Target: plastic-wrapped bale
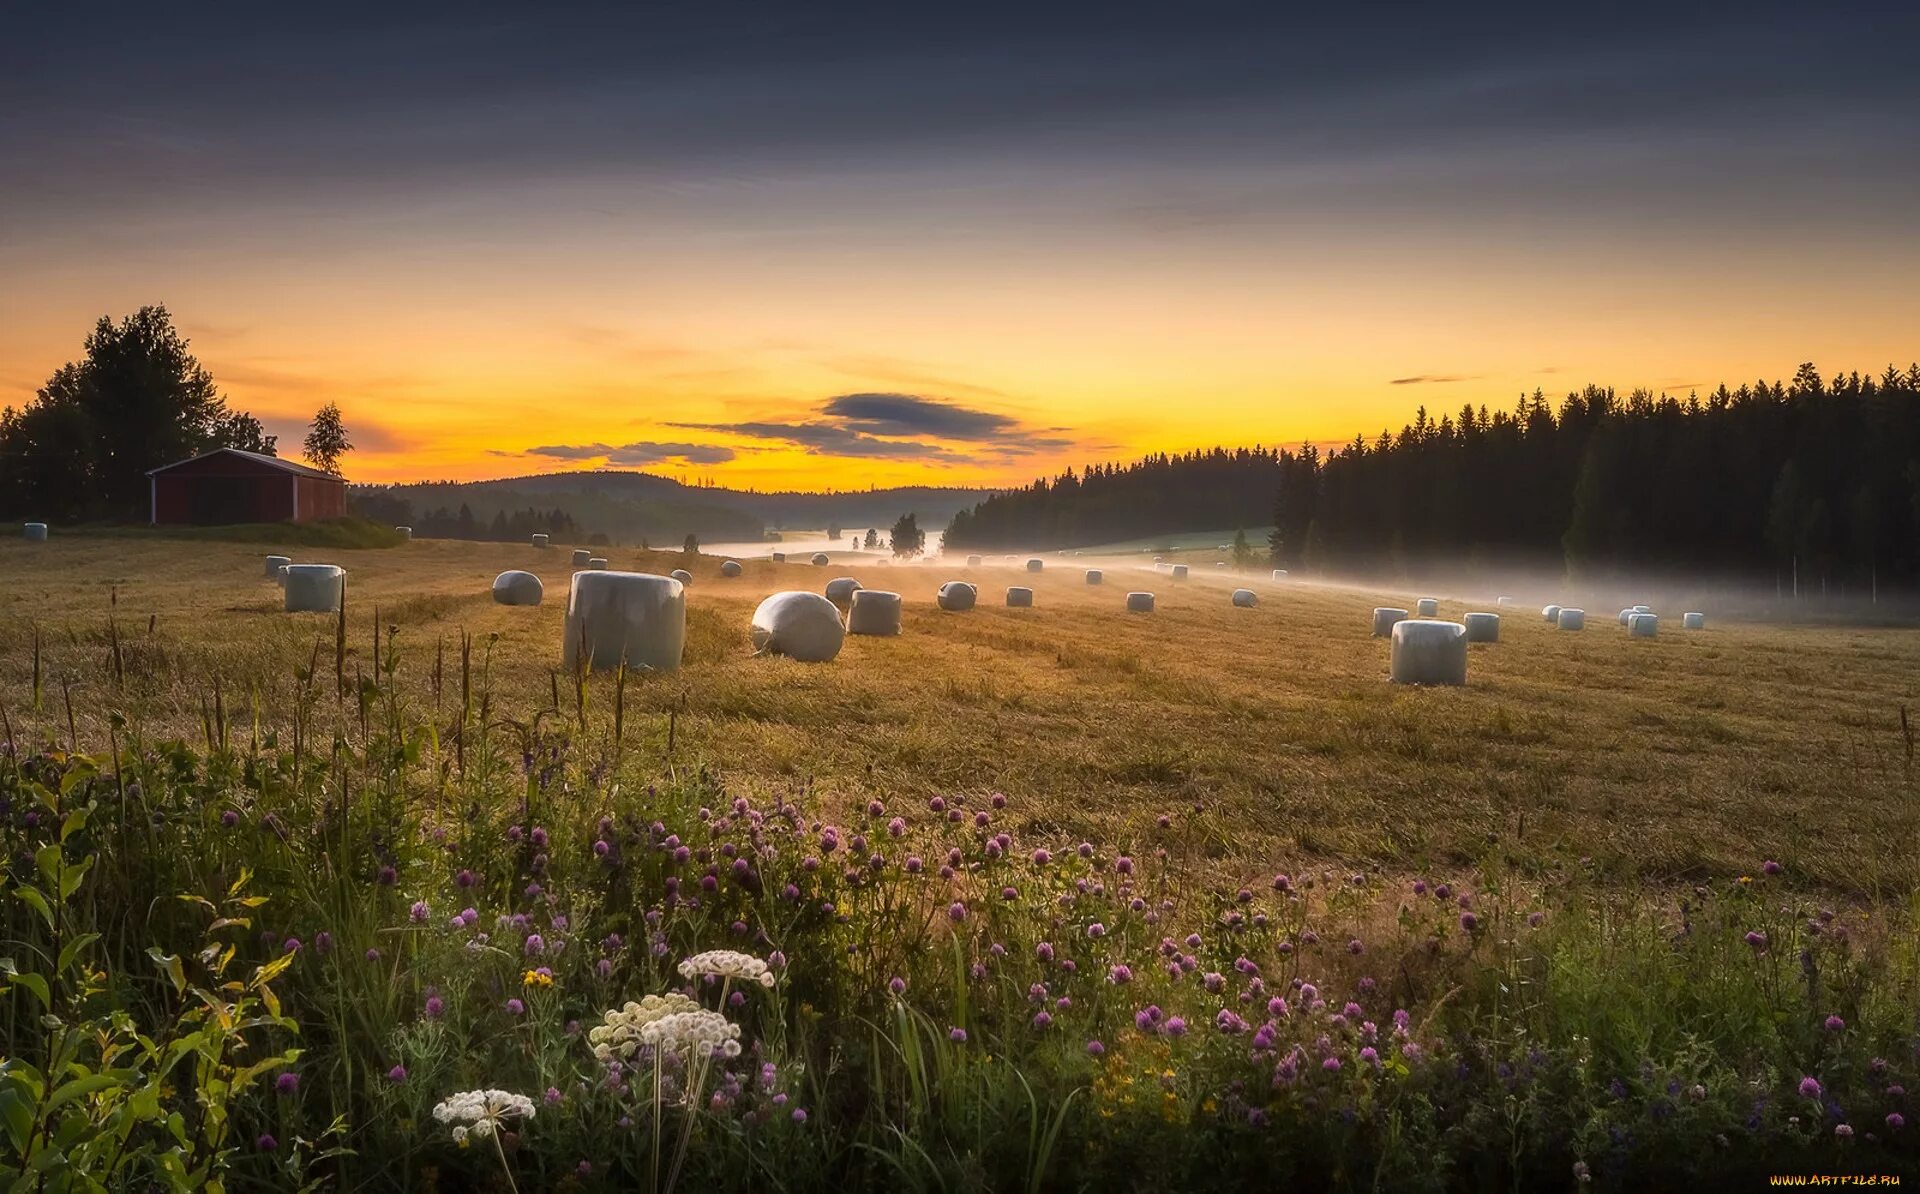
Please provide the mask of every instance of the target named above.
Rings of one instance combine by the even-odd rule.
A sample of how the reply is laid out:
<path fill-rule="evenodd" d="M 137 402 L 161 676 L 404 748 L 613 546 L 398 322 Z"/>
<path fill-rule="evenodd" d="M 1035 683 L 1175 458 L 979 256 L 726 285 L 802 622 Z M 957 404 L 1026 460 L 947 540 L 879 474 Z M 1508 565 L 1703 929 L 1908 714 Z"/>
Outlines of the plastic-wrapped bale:
<path fill-rule="evenodd" d="M 1277 582 L 1286 580 L 1289 572 L 1285 569 L 1272 569 L 1271 579 Z"/>
<path fill-rule="evenodd" d="M 803 591 L 785 591 L 768 596 L 754 611 L 750 629 L 750 640 L 756 654 L 781 654 L 802 662 L 826 662 L 836 658 L 843 644 L 846 630 L 837 608 L 822 595 Z"/>
<path fill-rule="evenodd" d="M 623 571 L 584 571 L 573 573 L 563 633 L 563 657 L 565 670 L 572 672 L 584 662 L 589 671 L 612 670 L 624 662 L 628 668 L 670 672 L 680 668 L 686 635 L 685 587 L 671 577 Z"/>
<path fill-rule="evenodd" d="M 277 584 L 284 589 L 286 582 L 287 569 L 292 565 L 281 565 L 275 569 L 274 576 Z"/>
<path fill-rule="evenodd" d="M 1044 561 L 1039 558 L 1029 558 L 1024 565 L 1027 572 L 1034 573 L 1038 573 L 1042 571 L 1044 567 Z"/>
<path fill-rule="evenodd" d="M 720 570 L 722 576 L 731 578 L 741 576 L 743 571 L 742 565 L 738 561 L 729 559 L 722 562 Z"/>
<path fill-rule="evenodd" d="M 810 559 L 810 563 L 815 566 L 827 566 L 830 562 L 830 558 L 825 552 L 815 552 Z"/>
<path fill-rule="evenodd" d="M 511 606 L 537 606 L 541 604 L 544 594 L 544 584 L 536 574 L 520 570 L 508 570 L 498 574 L 492 584 L 492 597 L 496 604 Z"/>
<path fill-rule="evenodd" d="M 1171 574 L 1174 580 L 1183 580 L 1187 578 L 1189 574 L 1189 566 L 1184 564 L 1174 564 L 1171 568 Z"/>
<path fill-rule="evenodd" d="M 1496 606 L 1499 608 L 1511 608 L 1515 603 L 1513 598 L 1509 596 L 1499 596 L 1496 600 Z"/>
<path fill-rule="evenodd" d="M 1154 611 L 1155 605 L 1155 597 L 1153 593 L 1141 591 L 1131 591 L 1126 596 L 1126 608 L 1129 612 L 1142 613 L 1150 613 Z"/>
<path fill-rule="evenodd" d="M 1153 562 L 1157 564 L 1164 562 L 1164 557 L 1156 554 L 1153 558 Z"/>
<path fill-rule="evenodd" d="M 1006 590 L 1005 602 L 1008 607 L 1032 607 L 1034 595 L 1032 588 L 1021 586 L 1011 586 Z"/>
<path fill-rule="evenodd" d="M 1500 615 L 1488 612 L 1469 612 L 1464 615 L 1462 621 L 1466 631 L 1466 635 L 1468 643 L 1493 643 L 1499 641 Z"/>
<path fill-rule="evenodd" d="M 864 587 L 857 579 L 850 577 L 840 577 L 829 581 L 825 587 L 825 597 L 838 607 L 850 604 L 853 595 Z"/>
<path fill-rule="evenodd" d="M 1704 612 L 1690 611 L 1683 614 L 1683 629 L 1690 630 L 1704 629 Z"/>
<path fill-rule="evenodd" d="M 1394 626 L 1409 616 L 1405 609 L 1390 607 L 1376 607 L 1373 611 L 1373 628 L 1372 632 L 1374 637 L 1386 637 L 1391 634 Z"/>
<path fill-rule="evenodd" d="M 27 541 L 38 542 L 45 542 L 48 537 L 48 529 L 47 524 L 40 522 L 29 522 L 24 524 L 23 531 L 23 536 Z"/>
<path fill-rule="evenodd" d="M 1572 631 L 1579 631 L 1584 629 L 1584 610 L 1579 608 L 1572 608 L 1562 607 L 1557 611 L 1556 624 L 1559 630 Z"/>
<path fill-rule="evenodd" d="M 1656 615 L 1649 613 L 1635 613 L 1628 624 L 1629 635 L 1633 637 L 1656 637 L 1658 633 L 1659 620 Z"/>
<path fill-rule="evenodd" d="M 1562 607 L 1554 603 L 1543 607 L 1542 613 L 1544 620 L 1549 623 L 1557 624 L 1559 613 Z"/>
<path fill-rule="evenodd" d="M 574 549 L 571 558 L 572 565 L 577 568 L 585 567 L 592 557 L 591 552 L 585 549 Z"/>
<path fill-rule="evenodd" d="M 1633 607 L 1627 607 L 1620 610 L 1618 616 L 1618 622 L 1623 627 L 1627 627 L 1630 623 L 1631 619 L 1638 611 Z"/>
<path fill-rule="evenodd" d="M 286 566 L 284 604 L 284 612 L 313 612 L 330 613 L 339 611 L 344 585 L 345 571 L 338 566 L 327 564 L 295 564 Z"/>
<path fill-rule="evenodd" d="M 550 537 L 547 533 L 532 533 L 530 540 L 533 547 L 543 549 L 549 547 Z"/>
<path fill-rule="evenodd" d="M 1232 606 L 1246 608 L 1256 607 L 1258 598 L 1253 590 L 1242 588 L 1233 591 L 1231 598 Z"/>
<path fill-rule="evenodd" d="M 1391 631 L 1390 674 L 1393 683 L 1421 685 L 1462 685 L 1466 683 L 1468 630 L 1460 623 L 1426 619 L 1409 619 L 1398 622 Z"/>
<path fill-rule="evenodd" d="M 1422 598 L 1417 601 L 1415 609 L 1419 618 L 1435 618 L 1438 613 L 1438 600 L 1433 598 Z"/>
<path fill-rule="evenodd" d="M 403 541 L 410 541 L 412 537 L 412 527 L 408 526 L 396 526 L 394 529 Z"/>
<path fill-rule="evenodd" d="M 608 560 L 601 557 L 591 557 L 587 562 L 587 569 L 592 570 L 603 571 L 608 569 Z"/>
<path fill-rule="evenodd" d="M 948 581 L 941 586 L 937 595 L 937 603 L 941 609 L 956 612 L 969 610 L 975 607 L 977 599 L 977 588 L 973 584 L 963 581 Z"/>
<path fill-rule="evenodd" d="M 1166 574 L 1171 571 L 1171 566 L 1163 562 L 1156 560 L 1153 566 L 1156 573 Z"/>
<path fill-rule="evenodd" d="M 1223 570 L 1228 568 L 1229 564 L 1224 561 L 1216 561 L 1214 567 L 1218 570 Z"/>
<path fill-rule="evenodd" d="M 691 573 L 684 569 L 674 569 L 670 573 L 671 578 L 679 581 L 684 585 L 690 585 L 693 581 L 693 577 Z"/>
<path fill-rule="evenodd" d="M 982 556 L 974 554 L 966 556 L 966 566 L 970 568 L 976 568 L 982 566 L 983 560 Z"/>
<path fill-rule="evenodd" d="M 1651 606 L 1644 604 L 1635 604 L 1632 608 L 1635 613 L 1652 613 L 1653 611 Z"/>
<path fill-rule="evenodd" d="M 770 553 L 770 560 L 775 563 L 784 563 L 786 560 L 786 553 L 778 551 Z"/>
<path fill-rule="evenodd" d="M 268 578 L 277 578 L 280 568 L 293 562 L 290 557 L 282 555 L 267 555 L 265 559 L 264 575 Z"/>
<path fill-rule="evenodd" d="M 1104 583 L 1104 575 L 1102 570 L 1098 569 L 1089 569 L 1085 571 L 1085 583 L 1091 586 L 1096 585 L 1100 585 Z"/>
<path fill-rule="evenodd" d="M 879 590 L 861 589 L 853 592 L 847 624 L 847 633 L 856 635 L 879 636 L 895 636 L 901 633 L 902 600 L 899 593 Z"/>

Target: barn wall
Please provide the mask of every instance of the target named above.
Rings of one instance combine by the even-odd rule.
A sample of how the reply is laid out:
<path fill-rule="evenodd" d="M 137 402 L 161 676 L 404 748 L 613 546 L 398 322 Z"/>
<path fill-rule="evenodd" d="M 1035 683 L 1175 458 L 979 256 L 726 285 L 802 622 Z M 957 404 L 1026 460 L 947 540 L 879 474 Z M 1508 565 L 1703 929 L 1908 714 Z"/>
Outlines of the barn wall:
<path fill-rule="evenodd" d="M 346 516 L 346 487 L 343 480 L 299 475 L 266 463 L 227 453 L 215 453 L 184 463 L 152 476 L 153 517 L 156 523 L 215 525 L 337 518 Z"/>
<path fill-rule="evenodd" d="M 346 517 L 346 485 L 341 481 L 299 476 L 294 479 L 299 488 L 298 509 L 298 521 L 306 521 Z"/>

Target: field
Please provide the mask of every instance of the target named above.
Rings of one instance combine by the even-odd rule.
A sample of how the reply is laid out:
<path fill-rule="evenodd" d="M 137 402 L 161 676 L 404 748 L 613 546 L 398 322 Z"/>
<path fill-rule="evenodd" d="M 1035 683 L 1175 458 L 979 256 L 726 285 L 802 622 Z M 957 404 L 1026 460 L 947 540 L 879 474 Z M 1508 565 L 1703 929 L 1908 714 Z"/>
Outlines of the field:
<path fill-rule="evenodd" d="M 1466 688 L 1396 688 L 1368 612 L 1420 596 L 1200 570 L 1181 582 L 1124 559 L 1048 557 L 1045 571 L 852 559 L 826 567 L 753 560 L 727 580 L 717 558 L 611 549 L 614 567 L 692 570 L 686 664 L 678 673 L 576 676 L 559 671 L 569 552 L 464 542 L 288 551 L 348 569 L 346 616 L 285 614 L 257 542 L 61 535 L 43 546 L 0 540 L 0 829 L 10 893 L 0 909 L 0 1175 L 19 1188 L 666 1189 L 1423 1189 L 1640 1188 L 1781 1173 L 1915 1174 L 1905 1089 L 1920 1078 L 1920 887 L 1910 708 L 1920 687 L 1920 631 L 1709 620 L 1707 630 L 1629 639 L 1596 596 L 1584 633 L 1549 631 L 1534 607 L 1508 610 L 1499 643 L 1473 647 Z M 826 666 L 751 654 L 747 619 L 763 595 L 846 574 L 907 597 L 902 636 L 854 639 Z M 538 571 L 547 589 L 538 609 L 493 605 L 490 579 L 507 567 Z M 978 610 L 941 613 L 933 590 L 955 574 L 981 584 Z M 1492 605 L 1493 594 L 1441 594 L 1443 616 Z M 1121 610 L 1134 587 L 1159 594 L 1151 616 Z M 1034 587 L 1035 609 L 1002 607 L 1007 584 Z M 1236 583 L 1261 595 L 1256 609 L 1229 605 Z"/>

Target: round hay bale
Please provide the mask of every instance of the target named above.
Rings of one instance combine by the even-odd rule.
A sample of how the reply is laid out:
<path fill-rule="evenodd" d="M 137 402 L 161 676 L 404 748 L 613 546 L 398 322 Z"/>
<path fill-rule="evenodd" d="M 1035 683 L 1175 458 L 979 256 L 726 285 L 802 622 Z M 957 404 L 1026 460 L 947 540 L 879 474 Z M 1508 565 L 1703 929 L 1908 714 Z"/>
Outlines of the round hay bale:
<path fill-rule="evenodd" d="M 409 526 L 397 526 L 394 528 L 403 541 L 410 541 L 412 537 L 412 528 Z"/>
<path fill-rule="evenodd" d="M 275 570 L 274 574 L 277 584 L 284 589 L 286 582 L 287 569 L 291 565 L 281 565 Z"/>
<path fill-rule="evenodd" d="M 267 555 L 265 559 L 264 577 L 273 578 L 279 576 L 279 569 L 293 562 L 290 557 L 282 555 Z"/>
<path fill-rule="evenodd" d="M 1697 611 L 1683 612 L 1683 629 L 1690 630 L 1699 630 L 1704 628 L 1704 613 Z"/>
<path fill-rule="evenodd" d="M 1033 591 L 1030 587 L 1012 586 L 1006 590 L 1005 603 L 1009 607 L 1029 608 L 1033 606 Z"/>
<path fill-rule="evenodd" d="M 1574 631 L 1584 630 L 1584 609 L 1563 607 L 1558 610 L 1556 624 L 1559 630 Z"/>
<path fill-rule="evenodd" d="M 1376 607 L 1373 611 L 1373 628 L 1372 632 L 1374 637 L 1385 637 L 1391 634 L 1394 626 L 1409 616 L 1405 609 L 1390 607 Z"/>
<path fill-rule="evenodd" d="M 901 633 L 902 600 L 899 593 L 879 590 L 859 589 L 852 594 L 847 626 L 848 634 L 875 636 L 895 636 Z"/>
<path fill-rule="evenodd" d="M 590 570 L 598 570 L 603 571 L 608 569 L 608 560 L 601 557 L 591 557 L 587 562 L 587 568 Z"/>
<path fill-rule="evenodd" d="M 1464 685 L 1466 681 L 1467 655 L 1467 629 L 1461 623 L 1424 619 L 1407 619 L 1399 622 L 1391 629 L 1390 672 L 1392 682 L 1399 684 L 1432 685 Z"/>
<path fill-rule="evenodd" d="M 508 570 L 498 574 L 492 584 L 492 597 L 496 604 L 512 606 L 537 606 L 541 604 L 544 594 L 544 584 L 536 574 L 519 570 Z"/>
<path fill-rule="evenodd" d="M 1493 643 L 1499 641 L 1500 618 L 1498 614 L 1483 612 L 1469 612 L 1464 615 L 1462 621 L 1465 628 L 1467 641 L 1471 643 Z"/>
<path fill-rule="evenodd" d="M 1618 614 L 1618 622 L 1620 626 L 1625 627 L 1629 625 L 1630 620 L 1638 611 L 1633 607 L 1627 607 L 1620 610 Z"/>
<path fill-rule="evenodd" d="M 1155 555 L 1153 558 L 1153 562 L 1157 564 L 1164 561 L 1164 557 L 1160 555 Z"/>
<path fill-rule="evenodd" d="M 1422 598 L 1417 601 L 1416 610 L 1419 617 L 1425 619 L 1437 617 L 1439 603 L 1437 599 L 1431 598 Z"/>
<path fill-rule="evenodd" d="M 1561 606 L 1554 604 L 1549 604 L 1543 608 L 1542 612 L 1544 620 L 1549 623 L 1557 623 Z"/>
<path fill-rule="evenodd" d="M 48 537 L 48 529 L 47 524 L 40 522 L 26 522 L 23 527 L 23 536 L 25 540 L 33 542 L 45 542 Z"/>
<path fill-rule="evenodd" d="M 1098 569 L 1089 569 L 1085 571 L 1085 584 L 1092 586 L 1104 584 L 1104 575 L 1102 570 Z"/>
<path fill-rule="evenodd" d="M 1635 604 L 1632 608 L 1635 613 L 1652 613 L 1653 611 L 1651 606 L 1644 604 Z"/>
<path fill-rule="evenodd" d="M 1189 566 L 1184 564 L 1175 564 L 1171 566 L 1171 574 L 1173 579 L 1178 580 L 1182 580 L 1187 579 L 1189 572 Z"/>
<path fill-rule="evenodd" d="M 812 592 L 786 591 L 773 594 L 760 603 L 752 616 L 750 639 L 756 654 L 781 654 L 802 662 L 827 662 L 835 658 L 841 650 L 846 631 L 837 608 L 823 596 Z"/>
<path fill-rule="evenodd" d="M 1029 558 L 1025 564 L 1026 571 L 1030 573 L 1038 573 L 1042 571 L 1044 567 L 1044 561 L 1039 558 Z"/>
<path fill-rule="evenodd" d="M 670 577 L 632 572 L 591 570 L 573 573 L 563 633 L 563 663 L 569 673 L 582 666 L 595 671 L 616 669 L 623 662 L 630 668 L 644 668 L 662 672 L 676 671 L 681 664 L 686 635 L 685 586 Z"/>
<path fill-rule="evenodd" d="M 1252 608 L 1256 606 L 1258 599 L 1253 590 L 1243 588 L 1232 591 L 1231 601 L 1233 606 L 1243 608 Z"/>
<path fill-rule="evenodd" d="M 1216 561 L 1214 567 L 1218 570 L 1223 570 L 1228 568 L 1229 564 L 1224 561 Z"/>
<path fill-rule="evenodd" d="M 684 585 L 690 585 L 693 581 L 693 577 L 691 573 L 684 569 L 674 569 L 670 573 L 671 578 L 679 581 Z"/>
<path fill-rule="evenodd" d="M 825 552 L 815 552 L 810 559 L 810 563 L 815 566 L 827 566 L 830 562 L 830 558 Z"/>
<path fill-rule="evenodd" d="M 1658 633 L 1659 620 L 1656 615 L 1649 613 L 1635 613 L 1627 625 L 1630 637 L 1656 637 Z"/>
<path fill-rule="evenodd" d="M 837 606 L 849 605 L 854 594 L 864 587 L 857 579 L 850 577 L 840 577 L 829 581 L 825 587 L 825 597 Z"/>
<path fill-rule="evenodd" d="M 1126 594 L 1126 608 L 1129 612 L 1140 613 L 1150 613 L 1154 611 L 1155 605 L 1155 597 L 1153 593 L 1141 591 L 1133 591 Z"/>
<path fill-rule="evenodd" d="M 1156 573 L 1165 574 L 1170 572 L 1171 566 L 1163 562 L 1156 560 L 1153 567 Z"/>
<path fill-rule="evenodd" d="M 585 567 L 592 557 L 591 552 L 585 549 L 574 549 L 571 556 L 572 565 L 577 568 Z"/>
<path fill-rule="evenodd" d="M 1515 603 L 1513 598 L 1509 596 L 1499 596 L 1496 600 L 1496 604 L 1497 608 L 1511 608 Z"/>
<path fill-rule="evenodd" d="M 779 551 L 775 551 L 770 554 L 771 561 L 775 563 L 784 563 L 786 560 L 786 553 Z"/>
<path fill-rule="evenodd" d="M 721 575 L 728 578 L 739 577 L 743 571 L 742 565 L 736 560 L 729 559 L 722 562 L 720 569 Z"/>
<path fill-rule="evenodd" d="M 937 603 L 940 609 L 957 612 L 971 610 L 975 606 L 977 599 L 977 587 L 969 582 L 956 580 L 945 582 L 940 588 L 937 595 Z"/>
<path fill-rule="evenodd" d="M 549 546 L 550 535 L 544 533 L 532 533 L 530 540 L 532 547 L 543 549 Z"/>
<path fill-rule="evenodd" d="M 976 568 L 982 566 L 983 561 L 982 556 L 975 554 L 966 556 L 966 566 L 970 568 Z"/>
<path fill-rule="evenodd" d="M 284 612 L 309 612 L 332 613 L 339 610 L 344 587 L 345 571 L 338 566 L 327 564 L 294 564 L 286 566 L 284 604 Z"/>
<path fill-rule="evenodd" d="M 1286 569 L 1272 569 L 1271 579 L 1277 582 L 1287 580 L 1288 573 Z"/>

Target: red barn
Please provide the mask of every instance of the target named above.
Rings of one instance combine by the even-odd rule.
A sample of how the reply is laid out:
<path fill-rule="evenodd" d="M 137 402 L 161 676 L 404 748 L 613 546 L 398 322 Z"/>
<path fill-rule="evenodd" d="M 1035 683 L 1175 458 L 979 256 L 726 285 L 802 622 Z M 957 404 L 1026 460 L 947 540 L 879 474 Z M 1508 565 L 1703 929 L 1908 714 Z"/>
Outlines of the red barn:
<path fill-rule="evenodd" d="M 280 458 L 232 448 L 223 448 L 150 471 L 151 523 L 209 525 L 313 520 L 345 517 L 347 510 L 344 478 Z"/>

